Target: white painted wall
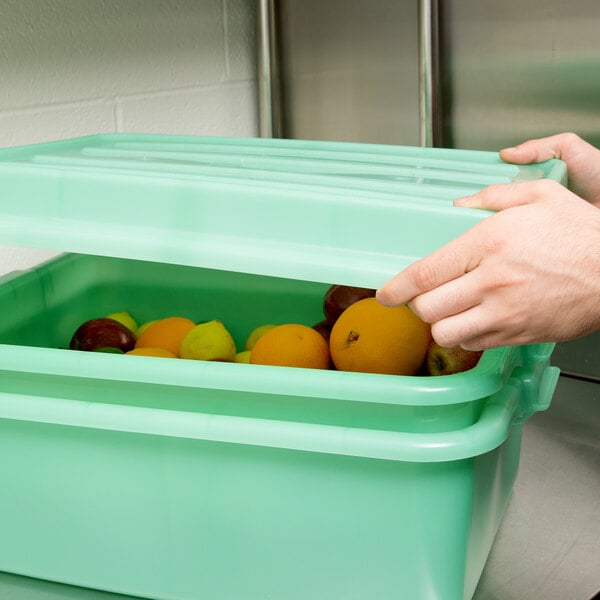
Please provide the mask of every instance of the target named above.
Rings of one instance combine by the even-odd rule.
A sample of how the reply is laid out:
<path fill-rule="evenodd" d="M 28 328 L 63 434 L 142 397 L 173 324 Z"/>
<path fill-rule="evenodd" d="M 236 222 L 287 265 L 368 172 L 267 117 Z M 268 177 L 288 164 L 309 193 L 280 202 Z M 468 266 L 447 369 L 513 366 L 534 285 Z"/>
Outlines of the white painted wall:
<path fill-rule="evenodd" d="M 256 91 L 256 4 L 254 0 L 0 0 L 0 148 L 95 133 L 118 132 L 150 132 L 210 135 L 252 136 L 258 134 Z M 0 246 L 0 274 L 34 265 L 54 255 L 47 251 Z"/>

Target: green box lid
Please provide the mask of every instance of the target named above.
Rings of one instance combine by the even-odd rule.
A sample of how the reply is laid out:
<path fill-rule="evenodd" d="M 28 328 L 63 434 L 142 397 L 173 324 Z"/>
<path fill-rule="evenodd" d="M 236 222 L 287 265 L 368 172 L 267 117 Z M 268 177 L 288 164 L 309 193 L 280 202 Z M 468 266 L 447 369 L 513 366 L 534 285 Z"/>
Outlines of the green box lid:
<path fill-rule="evenodd" d="M 473 193 L 491 184 L 549 178 L 566 183 L 566 165 L 558 160 L 524 166 L 506 164 L 493 152 L 334 142 L 111 133 L 0 150 L 0 242 L 7 244 L 205 267 L 315 281 L 376 287 L 413 261 L 435 250 L 490 214 L 486 211 L 453 207 L 452 200 Z"/>

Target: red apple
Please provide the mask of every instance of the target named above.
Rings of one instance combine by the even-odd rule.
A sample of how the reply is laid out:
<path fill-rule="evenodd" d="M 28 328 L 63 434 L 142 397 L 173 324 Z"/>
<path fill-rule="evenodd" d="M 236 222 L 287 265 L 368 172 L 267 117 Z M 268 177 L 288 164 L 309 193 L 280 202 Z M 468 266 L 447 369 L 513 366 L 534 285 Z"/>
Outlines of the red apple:
<path fill-rule="evenodd" d="M 433 341 L 429 346 L 425 360 L 425 366 L 427 374 L 432 376 L 447 375 L 466 371 L 476 366 L 482 354 L 482 351 L 471 351 L 463 349 L 461 346 L 444 347 Z"/>
<path fill-rule="evenodd" d="M 335 284 L 329 288 L 325 294 L 323 304 L 323 311 L 327 321 L 333 325 L 341 313 L 353 303 L 361 299 L 369 297 L 374 297 L 376 293 L 375 289 Z"/>
<path fill-rule="evenodd" d="M 87 351 L 126 352 L 133 349 L 136 341 L 135 336 L 128 328 L 118 321 L 108 318 L 96 318 L 87 321 L 80 325 L 72 337 L 70 343 L 70 349 Z"/>
<path fill-rule="evenodd" d="M 320 333 L 327 343 L 328 345 L 329 342 L 332 325 L 327 319 L 318 322 L 311 327 L 319 333 Z M 330 357 L 329 370 L 335 370 L 335 366 L 333 362 Z"/>
<path fill-rule="evenodd" d="M 332 326 L 330 322 L 325 319 L 325 320 L 320 321 L 311 327 L 322 335 L 325 341 L 329 342 L 329 339 Z"/>

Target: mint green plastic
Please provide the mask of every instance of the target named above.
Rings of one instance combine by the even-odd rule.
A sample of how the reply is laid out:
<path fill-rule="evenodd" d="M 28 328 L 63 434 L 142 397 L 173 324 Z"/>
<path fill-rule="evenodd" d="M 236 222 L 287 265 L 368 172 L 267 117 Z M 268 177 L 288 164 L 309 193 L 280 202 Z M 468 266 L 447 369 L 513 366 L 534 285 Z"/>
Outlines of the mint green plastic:
<path fill-rule="evenodd" d="M 551 160 L 537 165 L 517 166 L 504 163 L 492 152 L 309 141 L 187 137 L 183 136 L 109 134 L 0 150 L 0 238 L 4 243 L 255 273 L 329 283 L 334 282 L 377 287 L 405 266 L 457 236 L 490 213 L 479 210 L 454 208 L 451 200 L 478 191 L 490 183 L 523 181 L 545 177 L 565 182 L 566 170 L 563 161 Z"/>
<path fill-rule="evenodd" d="M 221 318 L 240 348 L 253 327 L 266 323 L 315 323 L 322 319 L 322 296 L 331 282 L 376 286 L 409 262 L 447 241 L 490 213 L 452 207 L 452 199 L 492 183 L 548 177 L 564 182 L 564 165 L 559 160 L 524 168 L 505 165 L 492 153 L 321 142 L 111 135 L 0 150 L 0 241 L 68 252 L 42 265 L 0 279 L 0 570 L 158 600 L 470 600 L 477 584 L 517 474 L 522 423 L 550 403 L 559 371 L 549 365 L 553 343 L 488 350 L 473 370 L 446 377 L 407 377 L 67 351 L 72 332 L 86 319 L 128 309 L 139 322 L 176 314 L 200 321 Z"/>
<path fill-rule="evenodd" d="M 2 460 L 0 570 L 160 600 L 232 599 L 362 600 L 366 597 L 459 600 L 472 597 L 517 473 L 521 422 L 550 402 L 558 371 L 548 365 L 552 344 L 487 351 L 475 370 L 446 377 L 403 377 L 76 352 L 64 349 L 75 327 L 84 319 L 127 308 L 141 321 L 176 313 L 199 320 L 220 316 L 240 345 L 256 322 L 314 322 L 321 318 L 323 284 L 210 269 L 68 253 L 34 269 L 5 276 L 0 282 L 0 450 Z"/>

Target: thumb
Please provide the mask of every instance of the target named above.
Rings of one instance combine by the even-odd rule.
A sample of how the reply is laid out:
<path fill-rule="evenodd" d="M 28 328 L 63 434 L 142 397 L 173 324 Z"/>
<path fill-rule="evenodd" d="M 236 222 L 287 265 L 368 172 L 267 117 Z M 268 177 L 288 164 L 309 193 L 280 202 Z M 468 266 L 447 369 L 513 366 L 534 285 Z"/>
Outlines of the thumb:
<path fill-rule="evenodd" d="M 540 162 L 556 157 L 551 148 L 537 146 L 529 143 L 525 143 L 515 147 L 501 150 L 499 154 L 502 160 L 509 163 L 522 165 Z"/>
<path fill-rule="evenodd" d="M 563 133 L 545 138 L 529 140 L 514 147 L 504 149 L 500 151 L 500 156 L 504 161 L 515 164 L 527 164 L 541 162 L 555 158 L 560 158 L 564 151 L 564 147 L 568 145 L 568 138 Z"/>
<path fill-rule="evenodd" d="M 556 181 L 546 179 L 525 182 L 504 184 L 493 184 L 485 188 L 476 194 L 455 200 L 454 206 L 491 210 L 498 211 L 517 206 L 526 204 L 530 204 L 541 200 L 556 193 L 556 186 L 561 186 Z"/>

